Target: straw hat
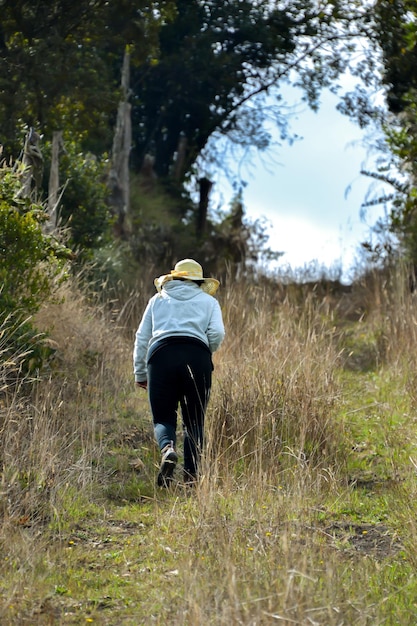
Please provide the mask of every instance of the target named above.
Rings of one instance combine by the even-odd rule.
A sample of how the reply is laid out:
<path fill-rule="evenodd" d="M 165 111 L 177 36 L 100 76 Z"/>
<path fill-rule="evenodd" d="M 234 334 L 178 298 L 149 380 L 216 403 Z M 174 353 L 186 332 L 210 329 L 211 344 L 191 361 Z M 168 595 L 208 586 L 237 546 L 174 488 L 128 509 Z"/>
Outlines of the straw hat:
<path fill-rule="evenodd" d="M 200 286 L 202 290 L 211 295 L 215 294 L 220 284 L 217 279 L 203 277 L 203 270 L 201 265 L 193 259 L 185 259 L 178 262 L 170 273 L 170 274 L 160 276 L 153 281 L 159 293 L 165 283 L 174 279 L 179 278 L 194 281 L 202 281 Z"/>

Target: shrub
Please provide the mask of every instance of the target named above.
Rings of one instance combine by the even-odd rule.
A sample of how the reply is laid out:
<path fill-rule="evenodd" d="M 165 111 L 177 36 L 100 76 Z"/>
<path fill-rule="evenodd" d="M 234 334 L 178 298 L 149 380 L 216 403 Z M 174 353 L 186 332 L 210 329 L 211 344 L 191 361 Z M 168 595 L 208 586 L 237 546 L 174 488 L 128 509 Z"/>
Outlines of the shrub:
<path fill-rule="evenodd" d="M 26 353 L 29 360 L 33 350 L 32 340 L 36 335 L 36 330 L 31 327 L 30 318 L 50 294 L 56 278 L 61 272 L 69 250 L 50 235 L 45 234 L 42 227 L 48 216 L 42 206 L 35 204 L 28 198 L 19 198 L 20 183 L 19 172 L 4 164 L 0 168 L 0 303 L 3 319 L 9 319 L 8 328 L 12 328 L 7 341 L 8 349 Z M 27 345 L 28 336 L 32 338 Z"/>
<path fill-rule="evenodd" d="M 91 251 L 105 245 L 110 239 L 114 219 L 111 214 L 108 203 L 108 191 L 105 183 L 107 163 L 105 159 L 100 159 L 90 154 L 82 153 L 78 140 L 65 138 L 65 150 L 60 160 L 60 176 L 65 184 L 59 211 L 61 222 L 69 231 L 71 247 L 76 249 L 83 259 L 88 259 L 91 255 Z"/>

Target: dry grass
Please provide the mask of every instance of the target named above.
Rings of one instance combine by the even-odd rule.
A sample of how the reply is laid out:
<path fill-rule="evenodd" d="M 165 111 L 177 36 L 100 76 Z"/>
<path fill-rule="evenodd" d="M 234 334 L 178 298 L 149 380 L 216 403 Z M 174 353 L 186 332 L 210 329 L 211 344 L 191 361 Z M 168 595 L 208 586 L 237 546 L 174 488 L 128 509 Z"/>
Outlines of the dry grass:
<path fill-rule="evenodd" d="M 266 475 L 276 476 L 279 468 L 283 471 L 297 464 L 319 466 L 335 465 L 341 436 L 340 427 L 334 419 L 333 408 L 338 392 L 334 374 L 338 358 L 331 326 L 315 313 L 313 301 L 309 298 L 299 310 L 286 299 L 279 301 L 275 292 L 269 288 L 253 288 L 243 285 L 226 291 L 222 303 L 226 327 L 229 331 L 221 352 L 215 360 L 216 377 L 209 423 L 210 465 L 218 465 L 220 474 L 228 470 L 235 474 L 240 471 L 245 475 L 255 472 L 259 479 Z"/>
<path fill-rule="evenodd" d="M 215 360 L 214 388 L 207 418 L 207 441 L 202 480 L 191 493 L 180 486 L 167 493 L 154 486 L 157 459 L 146 398 L 133 387 L 131 365 L 133 334 L 148 296 L 143 283 L 122 300 L 108 305 L 86 297 L 74 283 L 61 287 L 54 302 L 45 305 L 37 321 L 40 330 L 48 330 L 55 352 L 35 382 L 9 387 L 10 363 L 2 366 L 1 416 L 0 575 L 0 621 L 5 624 L 80 624 L 218 624 L 315 624 L 326 626 L 414 623 L 416 586 L 412 572 L 417 560 L 415 538 L 415 375 L 417 350 L 414 296 L 406 292 L 400 276 L 366 278 L 347 295 L 301 287 L 229 282 L 219 295 L 228 334 Z"/>
<path fill-rule="evenodd" d="M 105 318 L 102 311 L 92 306 L 77 288 L 68 285 L 60 288 L 55 301 L 42 310 L 37 321 L 38 329 L 49 332 L 53 339 L 53 351 L 40 376 L 32 372 L 30 385 L 23 380 L 11 393 L 5 384 L 1 400 L 1 421 L 2 499 L 3 523 L 34 523 L 49 518 L 55 505 L 55 496 L 65 484 L 75 484 L 88 489 L 94 484 L 94 464 L 98 465 L 103 446 L 103 434 L 113 417 L 113 411 L 118 402 L 120 384 L 128 375 L 124 353 L 127 346 Z M 19 372 L 17 368 L 15 379 L 19 381 Z M 16 362 L 18 367 L 19 359 L 9 359 Z M 10 378 L 10 364 L 7 372 Z"/>

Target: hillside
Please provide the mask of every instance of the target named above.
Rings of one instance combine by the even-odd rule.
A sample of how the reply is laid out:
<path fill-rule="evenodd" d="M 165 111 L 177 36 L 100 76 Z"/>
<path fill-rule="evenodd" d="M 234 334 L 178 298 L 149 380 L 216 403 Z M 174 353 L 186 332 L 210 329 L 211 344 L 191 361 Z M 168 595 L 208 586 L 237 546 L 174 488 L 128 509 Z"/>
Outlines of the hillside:
<path fill-rule="evenodd" d="M 48 334 L 48 360 L 41 372 L 22 379 L 11 362 L 3 363 L 0 408 L 2 477 L 1 488 L 0 623 L 5 625 L 70 624 L 130 625 L 149 624 L 242 624 L 246 625 L 293 624 L 331 626 L 414 624 L 417 620 L 415 567 L 416 483 L 416 374 L 417 350 L 415 296 L 403 288 L 403 277 L 370 275 L 343 292 L 334 285 L 286 285 L 227 281 L 218 293 L 227 331 L 226 341 L 215 357 L 214 387 L 207 417 L 207 442 L 202 479 L 195 489 L 185 488 L 179 477 L 171 491 L 155 487 L 159 455 L 154 442 L 146 394 L 133 386 L 131 359 L 134 332 L 150 292 L 146 281 L 122 302 L 84 295 L 76 283 L 66 283 L 40 311 L 36 325 Z"/>

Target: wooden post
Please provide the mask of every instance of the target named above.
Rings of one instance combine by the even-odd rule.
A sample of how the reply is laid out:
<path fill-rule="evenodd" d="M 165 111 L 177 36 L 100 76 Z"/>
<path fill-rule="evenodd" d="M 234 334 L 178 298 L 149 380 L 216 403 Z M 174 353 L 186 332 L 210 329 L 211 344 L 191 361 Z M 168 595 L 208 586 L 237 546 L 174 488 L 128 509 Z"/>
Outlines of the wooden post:
<path fill-rule="evenodd" d="M 175 180 L 181 180 L 182 176 L 186 153 L 188 145 L 187 139 L 184 133 L 180 133 L 178 141 L 178 145 L 176 157 L 175 161 L 174 166 L 173 176 Z"/>
<path fill-rule="evenodd" d="M 127 226 L 127 218 L 130 208 L 130 194 L 129 159 L 132 139 L 131 118 L 131 105 L 128 101 L 130 94 L 129 84 L 130 82 L 130 55 L 128 49 L 126 48 L 123 61 L 121 84 L 123 99 L 119 104 L 115 131 L 113 141 L 111 167 L 108 178 L 108 185 L 110 192 L 110 205 L 117 218 L 116 230 L 116 234 L 122 237 L 126 236 Z"/>
<path fill-rule="evenodd" d="M 58 214 L 57 209 L 59 201 L 59 157 L 60 151 L 63 146 L 63 142 L 62 131 L 54 131 L 52 138 L 51 163 L 48 188 L 48 210 L 49 218 L 45 229 L 50 233 L 55 231 L 57 226 L 58 220 L 57 218 Z"/>
<path fill-rule="evenodd" d="M 204 177 L 199 179 L 199 185 L 200 195 L 197 218 L 197 222 L 196 229 L 198 237 L 202 237 L 206 231 L 207 213 L 208 212 L 209 196 L 213 183 L 208 178 Z"/>

